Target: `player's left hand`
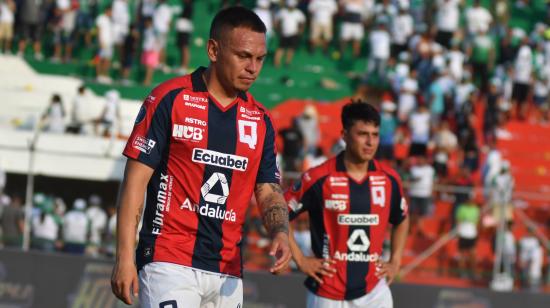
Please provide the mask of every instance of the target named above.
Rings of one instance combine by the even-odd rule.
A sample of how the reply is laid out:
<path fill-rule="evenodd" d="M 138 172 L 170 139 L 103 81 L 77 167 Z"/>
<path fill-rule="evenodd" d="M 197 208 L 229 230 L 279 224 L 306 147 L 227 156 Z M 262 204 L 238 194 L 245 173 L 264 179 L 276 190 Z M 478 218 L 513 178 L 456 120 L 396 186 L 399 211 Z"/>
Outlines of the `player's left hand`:
<path fill-rule="evenodd" d="M 289 262 L 291 258 L 291 251 L 290 253 L 288 234 L 284 232 L 278 232 L 274 237 L 272 241 L 270 252 L 270 256 L 275 257 L 275 261 L 274 265 L 270 269 L 271 274 L 279 274 L 283 272 L 287 269 Z"/>
<path fill-rule="evenodd" d="M 395 262 L 386 262 L 382 261 L 380 257 L 376 263 L 376 269 L 375 274 L 379 279 L 386 278 L 387 283 L 388 285 L 392 283 L 399 270 L 399 266 L 400 265 Z"/>

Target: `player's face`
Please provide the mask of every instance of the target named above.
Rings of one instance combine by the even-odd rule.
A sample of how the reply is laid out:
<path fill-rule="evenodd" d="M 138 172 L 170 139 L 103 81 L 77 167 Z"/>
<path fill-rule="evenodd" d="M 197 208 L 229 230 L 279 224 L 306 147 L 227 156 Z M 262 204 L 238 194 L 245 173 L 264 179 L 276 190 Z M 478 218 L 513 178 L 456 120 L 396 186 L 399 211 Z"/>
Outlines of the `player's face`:
<path fill-rule="evenodd" d="M 379 143 L 379 128 L 372 123 L 363 121 L 356 121 L 348 130 L 344 130 L 344 140 L 346 143 L 346 151 L 356 160 L 360 162 L 365 162 L 373 159 L 377 150 Z"/>
<path fill-rule="evenodd" d="M 255 81 L 261 71 L 267 51 L 265 34 L 253 31 L 247 28 L 240 27 L 225 32 L 222 38 L 218 41 L 209 42 L 217 46 L 215 55 L 210 54 L 210 60 L 216 67 L 217 74 L 221 85 L 225 88 L 235 91 L 247 91 Z"/>

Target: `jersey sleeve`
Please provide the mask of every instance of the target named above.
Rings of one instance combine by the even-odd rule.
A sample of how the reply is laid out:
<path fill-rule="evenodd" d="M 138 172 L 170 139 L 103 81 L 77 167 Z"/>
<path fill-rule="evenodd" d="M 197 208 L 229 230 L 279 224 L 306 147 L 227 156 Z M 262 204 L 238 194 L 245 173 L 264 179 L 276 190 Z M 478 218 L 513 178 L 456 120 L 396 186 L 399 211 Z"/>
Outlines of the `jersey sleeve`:
<path fill-rule="evenodd" d="M 173 103 L 173 92 L 167 93 L 157 93 L 154 89 L 143 103 L 136 118 L 133 130 L 128 140 L 125 148 L 123 154 L 128 157 L 136 160 L 147 165 L 152 168 L 155 169 L 161 160 L 169 142 L 171 123 L 171 115 Z"/>
<path fill-rule="evenodd" d="M 302 213 L 311 209 L 316 205 L 322 204 L 322 191 L 320 187 L 321 180 L 315 181 L 313 184 L 310 176 L 307 172 L 302 175 L 301 179 L 295 182 L 285 194 L 285 199 L 287 202 L 289 213 L 289 219 L 293 220 Z"/>
<path fill-rule="evenodd" d="M 396 175 L 390 175 L 389 177 L 392 185 L 391 189 L 390 212 L 389 222 L 393 225 L 398 225 L 405 219 L 408 214 L 408 205 L 404 195 L 402 186 L 400 178 Z"/>
<path fill-rule="evenodd" d="M 266 113 L 264 119 L 266 126 L 266 131 L 264 143 L 262 152 L 262 156 L 259 169 L 256 178 L 256 183 L 275 183 L 279 184 L 281 178 L 276 159 L 277 153 L 275 142 L 275 131 L 270 118 Z"/>

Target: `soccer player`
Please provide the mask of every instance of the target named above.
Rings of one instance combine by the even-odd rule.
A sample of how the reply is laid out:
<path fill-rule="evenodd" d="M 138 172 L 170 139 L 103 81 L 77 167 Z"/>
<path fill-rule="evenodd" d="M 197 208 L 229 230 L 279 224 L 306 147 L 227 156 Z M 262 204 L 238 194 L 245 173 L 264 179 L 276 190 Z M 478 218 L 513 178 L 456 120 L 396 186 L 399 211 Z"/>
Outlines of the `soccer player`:
<path fill-rule="evenodd" d="M 212 21 L 207 50 L 210 63 L 208 68 L 201 67 L 189 75 L 166 81 L 155 88 L 143 103 L 123 154 L 128 157 L 118 210 L 117 253 L 112 279 L 112 288 L 115 295 L 127 304 L 131 304 L 138 291 L 138 275 L 140 304 L 144 307 L 242 307 L 243 298 L 241 246 L 242 229 L 247 208 L 253 192 L 261 209 L 263 221 L 272 239 L 270 254 L 276 259 L 270 271 L 275 274 L 285 270 L 291 257 L 288 240 L 288 210 L 279 184 L 280 176 L 276 165 L 275 132 L 267 110 L 254 99 L 247 91 L 258 76 L 266 55 L 266 29 L 260 18 L 249 10 L 239 6 L 221 10 Z M 144 192 L 147 191 L 143 221 L 134 261 L 135 232 L 141 218 Z"/>
<path fill-rule="evenodd" d="M 385 308 L 392 307 L 393 303 L 388 284 L 392 282 L 399 269 L 409 224 L 407 213 L 407 207 L 399 177 L 395 171 L 381 164 L 373 159 L 378 147 L 380 116 L 375 108 L 365 102 L 352 102 L 344 106 L 342 112 L 343 138 L 346 144 L 345 150 L 338 155 L 319 166 L 309 170 L 302 175 L 301 181 L 296 183 L 286 194 L 291 219 L 306 211 L 309 215 L 313 257 L 305 257 L 296 244 L 294 237 L 290 235 L 290 245 L 293 256 L 300 270 L 309 276 L 304 283 L 308 289 L 307 300 L 307 307 L 325 308 L 370 307 Z M 386 229 L 388 222 L 392 224 L 391 251 L 389 261 L 382 260 L 381 256 Z"/>

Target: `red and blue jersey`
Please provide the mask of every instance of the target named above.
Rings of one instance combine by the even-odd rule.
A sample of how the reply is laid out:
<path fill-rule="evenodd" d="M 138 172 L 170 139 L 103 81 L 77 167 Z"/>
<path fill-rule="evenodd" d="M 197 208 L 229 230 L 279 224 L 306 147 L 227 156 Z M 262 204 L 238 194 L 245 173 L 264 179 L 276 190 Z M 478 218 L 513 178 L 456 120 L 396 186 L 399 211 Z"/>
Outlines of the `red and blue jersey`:
<path fill-rule="evenodd" d="M 191 74 L 166 81 L 154 89 L 143 103 L 123 154 L 153 168 L 154 172 L 148 184 L 142 226 L 135 258 L 139 269 L 149 262 L 157 261 L 174 263 L 207 271 L 242 277 L 241 241 L 243 225 L 247 208 L 256 183 L 279 183 L 280 177 L 276 163 L 275 132 L 267 110 L 248 93 L 241 92 L 230 105 L 223 107 L 208 92 L 202 76 L 205 68 L 200 68 Z"/>
<path fill-rule="evenodd" d="M 395 226 L 401 223 L 407 215 L 407 204 L 403 196 L 403 192 L 399 176 L 392 170 L 375 161 L 370 161 L 367 175 L 359 182 L 347 174 L 344 162 L 343 152 L 319 166 L 309 170 L 302 175 L 301 181 L 296 183 L 285 195 L 289 205 L 289 212 L 291 220 L 303 212 L 308 212 L 309 218 L 313 254 L 318 258 L 329 259 L 336 261 L 335 267 L 337 272 L 333 277 L 323 276 L 323 285 L 308 277 L 305 284 L 308 289 L 319 296 L 337 300 L 349 300 L 358 298 L 368 293 L 375 287 L 379 280 L 375 275 L 375 261 L 381 256 L 386 229 L 389 223 Z"/>

